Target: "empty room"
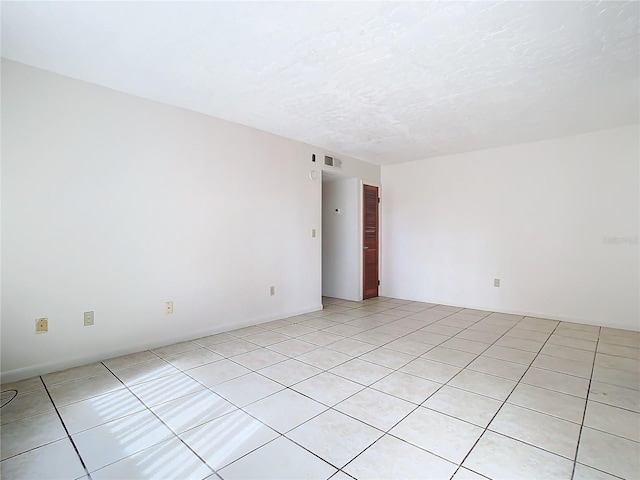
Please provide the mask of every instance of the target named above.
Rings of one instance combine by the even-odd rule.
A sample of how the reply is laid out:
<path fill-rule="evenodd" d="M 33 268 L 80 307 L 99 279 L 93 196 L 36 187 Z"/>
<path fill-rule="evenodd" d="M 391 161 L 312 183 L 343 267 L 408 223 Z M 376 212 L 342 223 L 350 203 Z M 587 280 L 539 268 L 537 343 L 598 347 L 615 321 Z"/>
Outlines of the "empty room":
<path fill-rule="evenodd" d="M 186 2 L 1 1 L 0 475 L 2 479 L 434 480 L 640 480 L 640 1 L 317 2 Z"/>

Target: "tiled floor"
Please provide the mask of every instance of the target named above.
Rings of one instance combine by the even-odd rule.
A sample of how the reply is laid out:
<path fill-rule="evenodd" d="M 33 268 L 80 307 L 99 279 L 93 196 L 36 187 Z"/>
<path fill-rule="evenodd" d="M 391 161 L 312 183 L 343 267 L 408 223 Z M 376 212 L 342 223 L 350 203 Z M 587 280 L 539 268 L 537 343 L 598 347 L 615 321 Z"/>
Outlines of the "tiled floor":
<path fill-rule="evenodd" d="M 325 310 L 108 360 L 3 386 L 2 390 L 18 389 L 18 396 L 1 409 L 1 478 L 6 479 L 144 478 L 301 479 L 412 479 L 601 479 L 640 478 L 640 333 L 385 298 L 356 303 L 325 298 Z M 4 392 L 3 404 L 12 392 Z"/>

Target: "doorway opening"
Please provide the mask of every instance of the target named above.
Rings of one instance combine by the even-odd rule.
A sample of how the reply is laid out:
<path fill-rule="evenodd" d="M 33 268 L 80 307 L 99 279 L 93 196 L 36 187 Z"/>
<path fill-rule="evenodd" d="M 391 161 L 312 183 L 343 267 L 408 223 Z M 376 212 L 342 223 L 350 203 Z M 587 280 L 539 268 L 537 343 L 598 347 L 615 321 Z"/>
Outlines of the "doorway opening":
<path fill-rule="evenodd" d="M 377 187 L 364 186 L 359 179 L 335 173 L 322 171 L 322 296 L 354 301 L 358 301 L 378 295 L 378 243 L 377 222 L 378 216 L 377 205 L 378 191 Z M 375 241 L 371 236 L 371 230 L 374 226 L 368 221 L 363 208 L 367 202 L 364 191 L 370 188 L 375 188 L 376 209 L 375 213 Z M 371 288 L 371 282 L 375 282 L 375 289 Z M 368 286 L 365 294 L 365 284 Z"/>

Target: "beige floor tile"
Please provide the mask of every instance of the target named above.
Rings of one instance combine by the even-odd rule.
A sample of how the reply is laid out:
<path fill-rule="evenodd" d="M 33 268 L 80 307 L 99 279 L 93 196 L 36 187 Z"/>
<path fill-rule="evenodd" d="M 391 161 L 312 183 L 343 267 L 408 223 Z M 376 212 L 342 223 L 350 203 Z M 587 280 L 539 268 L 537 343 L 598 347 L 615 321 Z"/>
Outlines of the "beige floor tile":
<path fill-rule="evenodd" d="M 483 432 L 482 428 L 438 412 L 420 406 L 389 431 L 390 434 L 435 454 L 453 463 L 460 464 Z"/>
<path fill-rule="evenodd" d="M 606 354 L 598 352 L 596 356 L 595 365 L 598 367 L 604 367 L 636 373 L 636 375 L 640 376 L 640 360 L 636 358 L 628 358 L 620 356 Z"/>
<path fill-rule="evenodd" d="M 467 369 L 481 372 L 505 378 L 512 380 L 519 381 L 527 369 L 527 365 L 501 360 L 482 355 L 468 365 Z"/>
<path fill-rule="evenodd" d="M 7 480 L 12 479 L 75 479 L 84 475 L 85 471 L 76 452 L 67 437 L 57 441 L 26 452 L 3 461 L 0 464 L 0 477 Z"/>
<path fill-rule="evenodd" d="M 224 357 L 229 357 L 249 352 L 261 348 L 260 346 L 251 342 L 238 338 L 232 340 L 207 346 L 208 349 Z"/>
<path fill-rule="evenodd" d="M 620 477 L 615 477 L 609 474 L 582 464 L 576 463 L 573 480 L 616 480 Z"/>
<path fill-rule="evenodd" d="M 291 339 L 280 343 L 274 344 L 268 346 L 269 349 L 290 357 L 295 357 L 303 354 L 309 352 L 318 348 L 317 346 L 297 339 Z"/>
<path fill-rule="evenodd" d="M 410 339 L 406 337 L 402 337 L 386 344 L 385 343 L 385 348 L 391 349 L 403 353 L 417 356 L 422 355 L 432 348 L 433 348 L 433 345 L 428 344 L 418 341 Z"/>
<path fill-rule="evenodd" d="M 187 341 L 152 349 L 151 351 L 155 354 L 163 358 L 174 355 L 187 352 L 198 348 L 201 346 L 193 342 Z"/>
<path fill-rule="evenodd" d="M 269 472 L 268 476 L 275 479 L 286 480 L 325 480 L 334 474 L 338 470 L 284 437 L 281 437 L 261 447 L 235 462 L 222 469 L 219 474 L 226 480 L 261 480 L 265 478 L 265 472 Z"/>
<path fill-rule="evenodd" d="M 40 389 L 14 396 L 14 392 L 6 392 L 12 394 L 6 398 L 2 395 L 2 409 L 0 412 L 0 423 L 3 425 L 17 420 L 49 411 L 55 408 L 45 389 Z M 9 401 L 12 396 L 14 398 Z"/>
<path fill-rule="evenodd" d="M 204 347 L 206 347 L 233 340 L 237 337 L 232 336 L 227 333 L 219 333 L 194 340 L 193 342 L 198 344 Z"/>
<path fill-rule="evenodd" d="M 524 480 L 539 479 L 570 480 L 572 475 L 573 462 L 565 458 L 516 440 L 493 432 L 486 431 L 464 462 L 463 466 L 494 480 Z"/>
<path fill-rule="evenodd" d="M 549 336 L 548 344 L 556 345 L 565 346 L 573 348 L 585 350 L 585 351 L 594 352 L 596 349 L 597 342 L 588 340 L 577 339 L 560 335 L 554 335 Z"/>
<path fill-rule="evenodd" d="M 185 373 L 178 373 L 147 382 L 131 386 L 130 389 L 148 408 L 180 397 L 204 389 L 203 385 L 196 381 Z"/>
<path fill-rule="evenodd" d="M 486 480 L 487 478 L 461 466 L 456 473 L 450 480 Z"/>
<path fill-rule="evenodd" d="M 438 346 L 429 351 L 422 356 L 423 358 L 461 367 L 465 367 L 475 359 L 479 354 L 465 352 L 440 346 Z"/>
<path fill-rule="evenodd" d="M 609 354 L 609 355 L 625 357 L 626 358 L 636 359 L 636 360 L 640 359 L 640 348 L 623 346 L 619 345 L 609 344 L 602 342 L 598 344 L 598 353 Z"/>
<path fill-rule="evenodd" d="M 232 361 L 226 359 L 220 361 L 194 368 L 189 370 L 188 374 L 197 381 L 207 387 L 213 387 L 218 384 L 222 383 L 237 377 L 250 373 L 250 370 Z"/>
<path fill-rule="evenodd" d="M 154 415 L 150 411 L 146 410 L 107 423 L 73 435 L 74 442 L 90 473 L 94 471 L 173 437 L 173 433 Z"/>
<path fill-rule="evenodd" d="M 344 353 L 348 355 L 353 355 L 360 356 L 377 348 L 370 344 L 349 338 L 347 338 L 334 342 L 327 346 L 327 348 L 338 351 Z"/>
<path fill-rule="evenodd" d="M 175 478 L 199 480 L 207 477 L 214 472 L 176 437 L 148 448 L 91 473 L 92 480 L 139 479 Z"/>
<path fill-rule="evenodd" d="M 59 412 L 70 434 L 74 434 L 103 424 L 116 419 L 121 418 L 146 409 L 145 405 L 138 399 L 128 389 L 121 389 L 113 392 L 91 398 L 64 406 L 59 408 Z"/>
<path fill-rule="evenodd" d="M 227 414 L 237 410 L 236 407 L 220 396 L 208 390 L 203 390 L 178 398 L 172 401 L 161 404 L 151 409 L 170 429 L 179 434 Z"/>
<path fill-rule="evenodd" d="M 57 384 L 77 380 L 83 378 L 101 375 L 110 373 L 109 371 L 102 363 L 99 362 L 72 368 L 57 372 L 52 373 L 42 376 L 42 379 L 47 386 L 50 387 Z"/>
<path fill-rule="evenodd" d="M 588 379 L 591 375 L 593 364 L 590 362 L 585 362 L 556 357 L 542 354 L 539 354 L 532 364 L 533 367 L 540 368 L 561 373 L 563 373 Z"/>
<path fill-rule="evenodd" d="M 518 406 L 506 403 L 500 410 L 489 426 L 489 430 L 505 435 L 573 460 L 575 456 L 578 439 L 580 432 L 580 425 Z"/>
<path fill-rule="evenodd" d="M 450 381 L 449 385 L 496 399 L 502 401 L 506 399 L 516 385 L 516 382 L 508 379 L 465 369 Z"/>
<path fill-rule="evenodd" d="M 582 430 L 577 458 L 578 462 L 622 478 L 629 479 L 636 478 L 640 469 L 640 443 L 593 429 L 585 426 Z"/>
<path fill-rule="evenodd" d="M 102 363 L 111 370 L 121 369 L 136 364 L 158 359 L 158 356 L 149 351 L 142 351 L 118 357 L 103 361 Z"/>
<path fill-rule="evenodd" d="M 501 337 L 501 333 L 495 333 L 487 332 L 480 330 L 474 330 L 472 326 L 468 329 L 464 330 L 456 335 L 455 338 L 467 339 L 483 343 L 492 344 Z"/>
<path fill-rule="evenodd" d="M 56 406 L 60 407 L 72 403 L 125 388 L 125 387 L 114 375 L 110 374 L 96 376 L 55 385 L 49 388 L 49 392 Z"/>
<path fill-rule="evenodd" d="M 324 370 L 328 370 L 349 360 L 353 358 L 352 357 L 343 353 L 328 349 L 324 347 L 319 348 L 303 354 L 296 357 L 296 359 Z"/>
<path fill-rule="evenodd" d="M 636 442 L 640 442 L 640 413 L 634 412 L 620 408 L 591 401 L 587 402 L 587 408 L 584 420 L 584 425 L 591 428 L 632 440 Z"/>
<path fill-rule="evenodd" d="M 449 386 L 444 386 L 423 403 L 423 406 L 479 426 L 484 428 L 489 424 L 501 406 L 502 402 L 491 398 Z"/>
<path fill-rule="evenodd" d="M 443 347 L 470 353 L 480 354 L 488 348 L 488 344 L 454 337 L 440 345 Z"/>
<path fill-rule="evenodd" d="M 536 355 L 532 352 L 529 352 L 512 348 L 493 345 L 486 350 L 481 356 L 484 356 L 525 365 L 530 365 L 533 361 Z"/>
<path fill-rule="evenodd" d="M 540 353 L 546 355 L 587 363 L 592 363 L 594 359 L 594 352 L 562 345 L 559 345 L 548 343 L 541 349 Z"/>
<path fill-rule="evenodd" d="M 363 451 L 384 434 L 383 432 L 334 410 L 328 410 L 289 432 L 286 436 L 336 467 L 341 468 Z"/>
<path fill-rule="evenodd" d="M 586 404 L 585 398 L 573 396 L 539 387 L 534 386 L 521 383 L 515 389 L 506 402 L 517 405 L 549 415 L 580 424 L 583 418 Z"/>
<path fill-rule="evenodd" d="M 412 355 L 406 354 L 382 347 L 378 347 L 371 351 L 360 356 L 361 359 L 392 369 L 397 369 L 405 365 L 415 359 L 416 357 Z"/>
<path fill-rule="evenodd" d="M 324 370 L 294 359 L 290 359 L 285 361 L 284 361 L 259 370 L 258 373 L 271 379 L 276 381 L 285 386 L 290 386 L 320 373 Z"/>
<path fill-rule="evenodd" d="M 205 348 L 199 348 L 197 349 L 164 358 L 166 361 L 175 367 L 183 371 L 220 360 L 225 358 Z"/>
<path fill-rule="evenodd" d="M 539 340 L 525 339 L 506 335 L 497 341 L 496 341 L 495 345 L 517 349 L 535 353 L 537 354 L 543 346 L 544 341 Z"/>
<path fill-rule="evenodd" d="M 335 343 L 341 340 L 344 340 L 345 337 L 331 333 L 323 331 L 315 331 L 296 337 L 300 340 L 320 346 L 327 346 Z"/>
<path fill-rule="evenodd" d="M 324 372 L 294 385 L 291 388 L 328 406 L 332 406 L 344 400 L 365 388 L 364 386 L 328 372 Z"/>
<path fill-rule="evenodd" d="M 113 370 L 113 374 L 117 376 L 122 382 L 128 386 L 130 386 L 173 374 L 179 373 L 179 370 L 164 360 L 158 358 L 158 359 L 136 364 L 122 369 Z"/>
<path fill-rule="evenodd" d="M 180 438 L 214 470 L 219 470 L 239 458 L 280 436 L 278 433 L 241 410 L 233 412 L 203 424 L 180 435 Z"/>
<path fill-rule="evenodd" d="M 335 374 L 366 386 L 370 385 L 393 372 L 393 370 L 373 363 L 358 359 L 353 359 L 331 369 L 329 372 Z"/>
<path fill-rule="evenodd" d="M 589 386 L 589 382 L 587 379 L 548 370 L 532 367 L 526 372 L 521 381 L 522 383 L 536 386 L 584 398 L 586 398 Z"/>
<path fill-rule="evenodd" d="M 416 404 L 420 404 L 424 401 L 443 385 L 420 377 L 397 371 L 371 385 L 371 388 L 381 391 Z"/>
<path fill-rule="evenodd" d="M 219 384 L 212 388 L 215 392 L 235 405 L 239 407 L 243 407 L 284 389 L 283 385 L 256 373 L 252 372 L 250 373 Z"/>
<path fill-rule="evenodd" d="M 291 339 L 291 337 L 278 332 L 268 331 L 255 334 L 244 337 L 244 340 L 254 343 L 261 346 L 267 346 L 289 340 Z"/>
<path fill-rule="evenodd" d="M 449 479 L 456 469 L 456 465 L 426 451 L 389 435 L 385 435 L 372 446 L 345 467 L 344 471 L 353 477 L 359 480 L 402 479 Z"/>
<path fill-rule="evenodd" d="M 640 391 L 615 385 L 594 381 L 590 383 L 589 400 L 595 401 L 606 404 L 640 413 Z"/>
<path fill-rule="evenodd" d="M 255 350 L 231 357 L 231 360 L 251 370 L 258 370 L 278 363 L 288 359 L 286 356 L 270 350 L 269 349 L 261 348 L 262 349 Z"/>
<path fill-rule="evenodd" d="M 637 390 L 640 390 L 640 377 L 637 373 L 605 367 L 596 364 L 593 373 L 592 380 Z"/>
<path fill-rule="evenodd" d="M 334 406 L 334 409 L 353 417 L 383 431 L 387 431 L 409 413 L 416 408 L 416 405 L 388 394 L 368 388 L 359 392 L 340 403 Z"/>
<path fill-rule="evenodd" d="M 281 433 L 285 433 L 319 414 L 328 408 L 324 405 L 289 389 L 286 389 L 256 402 L 244 408 L 244 410 L 262 422 Z"/>
<path fill-rule="evenodd" d="M 50 411 L 45 413 L 25 418 L 3 425 L 0 431 L 0 455 L 2 460 L 38 447 L 48 444 L 66 437 L 66 433 L 56 411 Z"/>
<path fill-rule="evenodd" d="M 31 392 L 37 390 L 44 389 L 44 385 L 40 377 L 38 376 L 14 382 L 3 384 L 0 387 L 2 391 L 13 389 L 17 390 L 19 394 Z"/>
<path fill-rule="evenodd" d="M 463 369 L 459 367 L 431 360 L 424 357 L 420 357 L 401 368 L 400 371 L 421 377 L 433 381 L 440 383 L 446 383 Z"/>

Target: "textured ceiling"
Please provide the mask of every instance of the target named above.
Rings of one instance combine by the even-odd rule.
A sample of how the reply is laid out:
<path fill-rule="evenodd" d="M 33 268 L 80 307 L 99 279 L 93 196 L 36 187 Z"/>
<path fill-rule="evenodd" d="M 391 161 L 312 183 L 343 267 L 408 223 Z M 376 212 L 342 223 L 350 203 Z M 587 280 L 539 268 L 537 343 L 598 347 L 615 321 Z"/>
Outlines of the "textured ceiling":
<path fill-rule="evenodd" d="M 147 98 L 176 105 L 285 136 L 379 164 L 387 164 L 572 134 L 639 122 L 639 2 L 101 2 L 2 2 L 2 55 L 10 59 Z"/>

